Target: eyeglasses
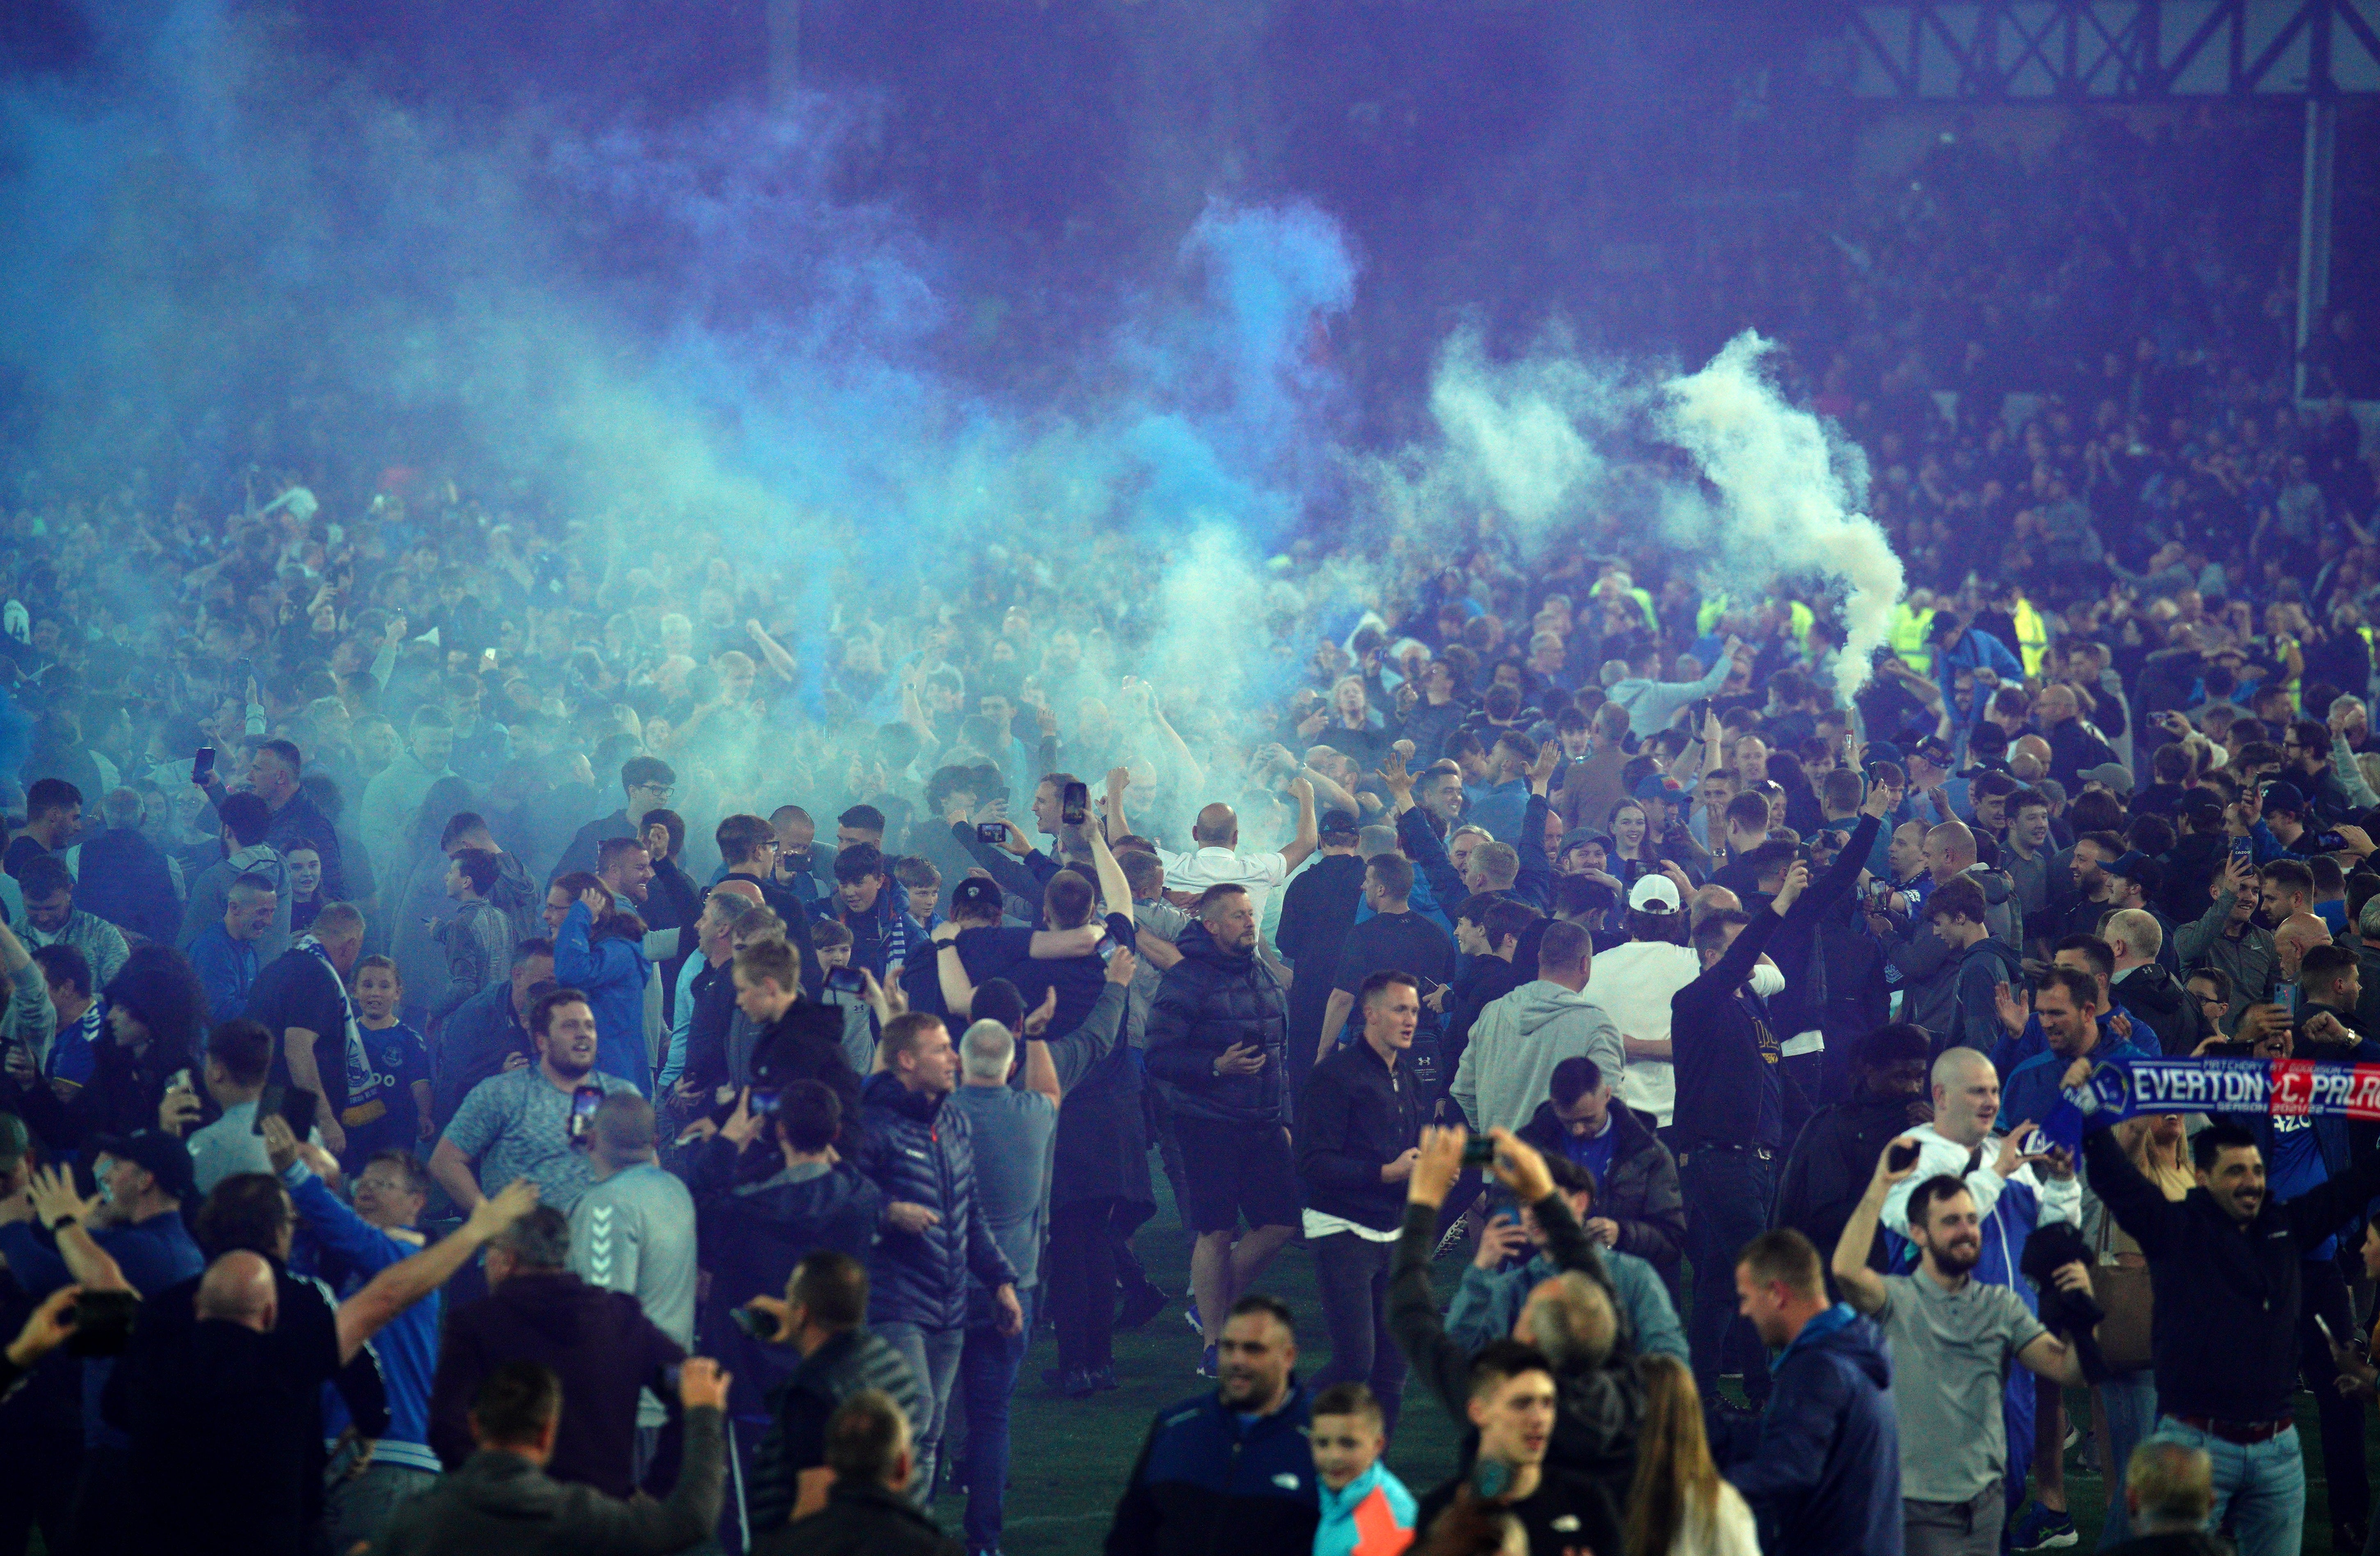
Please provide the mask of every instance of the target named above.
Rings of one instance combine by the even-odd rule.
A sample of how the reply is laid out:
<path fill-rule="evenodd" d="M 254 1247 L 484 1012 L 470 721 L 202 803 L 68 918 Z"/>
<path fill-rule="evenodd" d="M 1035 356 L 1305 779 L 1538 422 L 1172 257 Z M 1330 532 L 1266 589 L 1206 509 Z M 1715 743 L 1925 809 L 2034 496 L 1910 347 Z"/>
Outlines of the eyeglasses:
<path fill-rule="evenodd" d="M 665 799 L 674 795 L 674 785 L 656 784 L 641 784 L 635 786 L 639 790 Z"/>

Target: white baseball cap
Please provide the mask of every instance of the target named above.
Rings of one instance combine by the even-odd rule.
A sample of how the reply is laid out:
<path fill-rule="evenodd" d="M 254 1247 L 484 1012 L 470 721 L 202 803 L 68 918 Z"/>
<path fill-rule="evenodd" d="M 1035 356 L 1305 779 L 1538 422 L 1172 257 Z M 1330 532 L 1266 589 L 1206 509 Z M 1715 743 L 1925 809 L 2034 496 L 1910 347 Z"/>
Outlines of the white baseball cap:
<path fill-rule="evenodd" d="M 1664 875 L 1646 875 L 1635 881 L 1629 891 L 1628 905 L 1633 911 L 1674 912 L 1680 910 L 1681 901 L 1675 884 Z"/>

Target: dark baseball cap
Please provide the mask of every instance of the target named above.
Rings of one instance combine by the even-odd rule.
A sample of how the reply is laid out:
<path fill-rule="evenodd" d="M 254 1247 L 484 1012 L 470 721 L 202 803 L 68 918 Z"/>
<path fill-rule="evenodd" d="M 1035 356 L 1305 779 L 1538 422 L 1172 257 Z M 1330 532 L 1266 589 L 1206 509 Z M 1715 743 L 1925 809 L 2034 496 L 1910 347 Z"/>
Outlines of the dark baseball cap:
<path fill-rule="evenodd" d="M 1332 809 L 1322 812 L 1318 822 L 1318 836 L 1355 836 L 1360 834 L 1361 827 L 1355 816 L 1342 809 Z"/>
<path fill-rule="evenodd" d="M 2308 807 L 2303 794 L 2293 784 L 2287 782 L 2273 782 L 2265 787 L 2262 794 L 2262 808 L 2266 812 L 2279 811 L 2293 815 L 2302 815 Z"/>
<path fill-rule="evenodd" d="M 144 1129 L 127 1135 L 100 1137 L 91 1147 L 91 1159 L 103 1154 L 132 1161 L 152 1174 L 162 1191 L 180 1199 L 196 1196 L 193 1164 L 187 1146 L 176 1137 L 157 1129 Z"/>
<path fill-rule="evenodd" d="M 1003 896 L 996 882 L 979 876 L 969 876 L 960 881 L 953 889 L 950 901 L 950 911 L 954 915 L 961 912 L 978 913 L 986 911 L 1000 913 L 1003 911 Z"/>
<path fill-rule="evenodd" d="M 1915 742 L 1909 749 L 1911 754 L 1923 758 L 1935 765 L 1947 768 L 1955 760 L 1951 746 L 1938 735 L 1929 735 Z"/>
<path fill-rule="evenodd" d="M 1653 799 L 1671 800 L 1683 794 L 1683 787 L 1678 779 L 1664 773 L 1651 773 L 1640 781 L 1633 791 L 1633 796 L 1639 800 Z"/>

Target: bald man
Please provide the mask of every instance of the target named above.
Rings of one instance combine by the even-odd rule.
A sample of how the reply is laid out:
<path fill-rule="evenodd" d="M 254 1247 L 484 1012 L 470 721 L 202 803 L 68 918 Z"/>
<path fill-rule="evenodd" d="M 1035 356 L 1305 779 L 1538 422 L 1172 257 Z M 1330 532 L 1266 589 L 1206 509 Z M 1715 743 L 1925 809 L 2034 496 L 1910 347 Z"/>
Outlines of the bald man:
<path fill-rule="evenodd" d="M 261 1334 L 273 1330 L 277 1317 L 277 1285 L 271 1264 L 260 1254 L 237 1249 L 219 1258 L 203 1274 L 196 1295 L 195 1312 L 200 1322 L 226 1321 Z"/>
<path fill-rule="evenodd" d="M 2282 982 L 2295 981 L 2298 977 L 2301 961 L 2306 952 L 2315 946 L 2331 943 L 2332 936 L 2327 925 L 2316 915 L 2309 911 L 2299 911 L 2289 915 L 2274 932 L 2274 945 L 2278 978 Z"/>
<path fill-rule="evenodd" d="M 1298 805 L 1298 817 L 1293 840 L 1278 851 L 1242 850 L 1237 815 L 1231 806 L 1217 801 L 1200 809 L 1193 830 L 1194 847 L 1186 852 L 1158 851 L 1169 893 L 1196 896 L 1217 885 L 1236 885 L 1247 893 L 1258 924 L 1264 923 L 1270 896 L 1319 845 L 1313 785 L 1302 776 L 1292 781 L 1288 790 Z"/>

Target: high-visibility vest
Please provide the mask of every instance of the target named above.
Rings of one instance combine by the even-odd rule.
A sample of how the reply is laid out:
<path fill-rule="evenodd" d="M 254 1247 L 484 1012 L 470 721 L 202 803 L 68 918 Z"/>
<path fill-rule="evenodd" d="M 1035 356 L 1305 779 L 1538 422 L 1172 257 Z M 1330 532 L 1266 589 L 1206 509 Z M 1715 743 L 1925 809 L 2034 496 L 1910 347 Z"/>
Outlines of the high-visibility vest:
<path fill-rule="evenodd" d="M 2014 646 L 2027 676 L 2033 677 L 2040 675 L 2048 642 L 2046 621 L 2027 597 L 2020 593 L 2011 618 L 2018 641 Z"/>
<path fill-rule="evenodd" d="M 1895 606 L 1890 636 L 1893 649 L 1908 665 L 1921 675 L 1930 675 L 1932 656 L 1929 640 L 1935 612 L 1930 607 L 1920 612 L 1904 600 Z"/>

